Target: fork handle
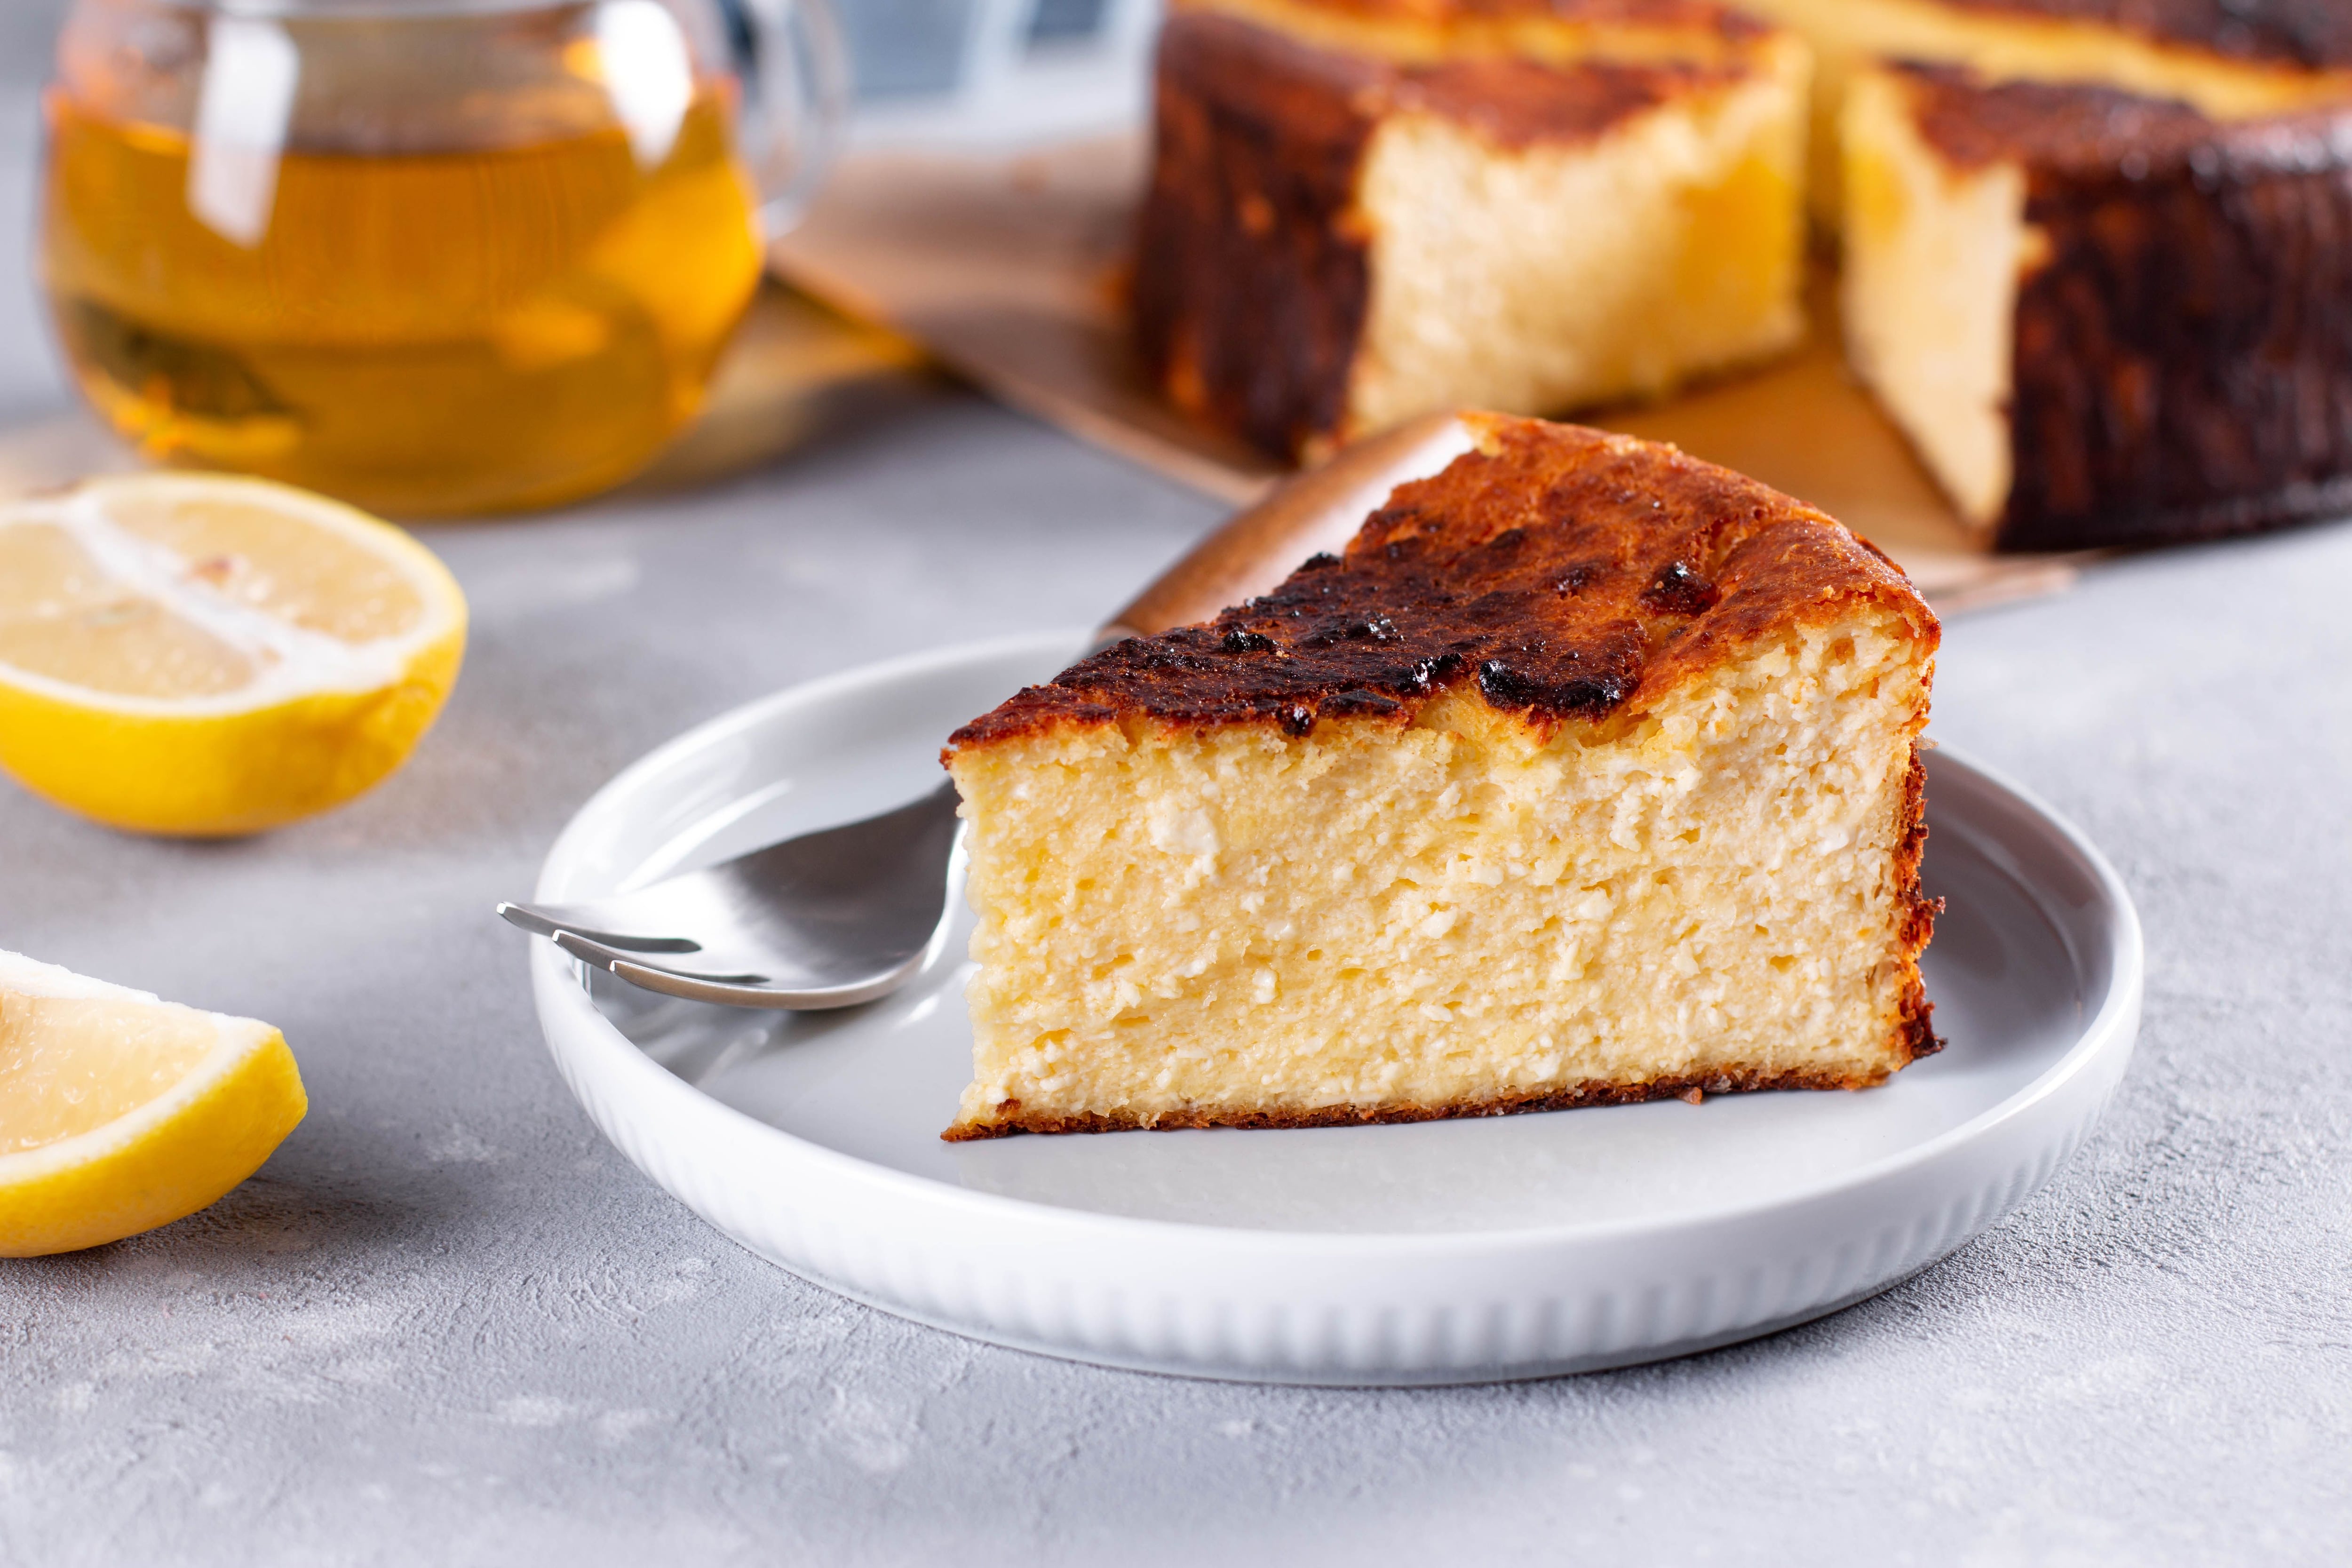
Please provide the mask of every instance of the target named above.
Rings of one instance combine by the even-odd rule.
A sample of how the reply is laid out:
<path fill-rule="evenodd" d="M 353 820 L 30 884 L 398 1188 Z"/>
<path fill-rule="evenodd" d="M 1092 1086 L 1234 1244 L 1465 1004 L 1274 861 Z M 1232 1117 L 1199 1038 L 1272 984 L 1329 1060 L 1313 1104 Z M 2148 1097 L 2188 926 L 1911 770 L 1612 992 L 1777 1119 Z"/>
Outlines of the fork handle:
<path fill-rule="evenodd" d="M 1106 643 L 1129 636 L 1147 636 L 1213 618 L 1221 610 L 1271 591 L 1308 557 L 1319 552 L 1339 552 L 1397 484 L 1435 472 L 1473 444 L 1471 434 L 1454 413 L 1426 416 L 1343 448 L 1324 465 L 1278 482 L 1265 497 L 1238 512 L 1194 546 L 1113 617 L 1101 633 Z"/>

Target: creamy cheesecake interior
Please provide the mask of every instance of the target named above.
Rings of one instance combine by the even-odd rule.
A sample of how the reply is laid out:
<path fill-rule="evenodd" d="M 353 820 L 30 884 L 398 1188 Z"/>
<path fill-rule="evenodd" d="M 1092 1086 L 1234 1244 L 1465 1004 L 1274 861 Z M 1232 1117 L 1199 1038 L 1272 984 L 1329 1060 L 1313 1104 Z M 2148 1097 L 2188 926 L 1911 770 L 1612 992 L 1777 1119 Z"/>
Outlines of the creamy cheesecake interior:
<path fill-rule="evenodd" d="M 1843 120 L 1847 185 L 1842 312 L 1850 363 L 1907 437 L 1966 521 L 1988 528 L 2000 518 L 2011 489 L 2013 463 L 2010 415 L 2020 277 L 2037 256 L 2037 237 L 2026 221 L 2027 174 L 2015 160 L 1956 163 L 1929 144 L 1916 122 L 1910 82 L 1898 71 L 1866 69 L 1854 79 Z"/>
<path fill-rule="evenodd" d="M 1916 882 L 1922 799 L 1915 751 L 1927 710 L 1935 623 L 1896 573 L 1819 513 L 1664 447 L 1529 421 L 1489 421 L 1481 447 L 1436 479 L 1404 487 L 1339 563 L 1318 565 L 1214 624 L 1113 648 L 961 731 L 948 754 L 968 821 L 976 1075 L 949 1136 L 1206 1125 L 1268 1126 L 1482 1113 L 1731 1089 L 1869 1087 L 1929 1048 L 1915 959 L 1927 929 Z"/>
<path fill-rule="evenodd" d="M 1499 146 L 1482 128 L 1450 115 L 1412 110 L 1386 119 L 1368 147 L 1359 186 L 1359 210 L 1371 239 L 1370 301 L 1348 398 L 1356 429 L 1373 430 L 1440 407 L 1470 404 L 1547 413 L 1663 395 L 1692 376 L 1769 356 L 1801 337 L 1803 55 L 1791 46 L 1773 53 L 1758 73 L 1689 91 L 1614 124 L 1588 142 Z"/>

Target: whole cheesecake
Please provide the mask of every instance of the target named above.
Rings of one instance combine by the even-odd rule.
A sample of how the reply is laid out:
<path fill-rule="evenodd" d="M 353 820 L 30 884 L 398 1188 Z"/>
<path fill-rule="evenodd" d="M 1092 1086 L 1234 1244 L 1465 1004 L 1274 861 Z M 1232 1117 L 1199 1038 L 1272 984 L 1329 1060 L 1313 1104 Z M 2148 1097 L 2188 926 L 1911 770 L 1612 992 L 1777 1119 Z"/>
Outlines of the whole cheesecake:
<path fill-rule="evenodd" d="M 1140 1128 L 1278 1127 L 1488 1114 L 1744 1089 L 1869 1088 L 1936 1047 L 1916 962 L 1934 921 L 1917 879 L 1925 830 L 1921 745 L 1939 627 L 1901 572 L 1833 521 L 1750 479 L 1635 438 L 1494 415 L 1466 416 L 1475 445 L 1437 475 L 1400 486 L 1339 557 L 1314 558 L 1273 593 L 1199 625 L 1116 644 L 958 731 L 944 755 L 963 800 L 977 971 L 969 989 L 976 1073 L 948 1138 Z"/>
<path fill-rule="evenodd" d="M 2143 543 L 2269 527 L 2352 509 L 2352 104 L 2244 121 L 2219 121 L 2190 104 L 2080 84 L 1994 81 L 1952 68 L 1887 66 L 1860 75 L 1846 103 L 1847 199 L 1843 314 L 1850 357 L 1964 514 L 2006 549 L 2052 549 Z"/>
<path fill-rule="evenodd" d="M 1432 410 L 1472 403 L 1534 415 L 1664 393 L 1691 377 L 1775 353 L 1802 334 L 1802 173 L 1808 55 L 1797 39 L 1704 0 L 1180 0 L 1160 38 L 1153 168 L 1139 222 L 1132 289 L 1134 337 L 1148 370 L 1181 407 L 1281 456 L 1302 455 Z"/>

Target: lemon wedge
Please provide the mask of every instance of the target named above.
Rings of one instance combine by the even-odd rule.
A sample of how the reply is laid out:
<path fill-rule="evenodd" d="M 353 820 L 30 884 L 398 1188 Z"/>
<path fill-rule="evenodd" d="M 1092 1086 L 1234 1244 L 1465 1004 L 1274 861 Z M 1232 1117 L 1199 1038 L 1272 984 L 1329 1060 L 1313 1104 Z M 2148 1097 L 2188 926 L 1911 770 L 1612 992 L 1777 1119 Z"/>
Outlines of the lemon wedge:
<path fill-rule="evenodd" d="M 303 1118 L 308 1104 L 295 1062 L 279 1031 L 260 1022 L 196 1010 L 0 950 L 0 1257 L 36 1256 L 101 1245 L 166 1224 L 207 1206 L 252 1173 Z"/>
<path fill-rule="evenodd" d="M 224 837 L 268 828 L 337 805 L 375 784 L 403 762 L 438 711 L 459 669 L 467 617 L 460 589 L 438 559 L 402 531 L 336 501 L 267 481 L 201 473 L 112 476 L 0 507 L 0 767 L 52 802 L 117 827 L 162 834 Z"/>

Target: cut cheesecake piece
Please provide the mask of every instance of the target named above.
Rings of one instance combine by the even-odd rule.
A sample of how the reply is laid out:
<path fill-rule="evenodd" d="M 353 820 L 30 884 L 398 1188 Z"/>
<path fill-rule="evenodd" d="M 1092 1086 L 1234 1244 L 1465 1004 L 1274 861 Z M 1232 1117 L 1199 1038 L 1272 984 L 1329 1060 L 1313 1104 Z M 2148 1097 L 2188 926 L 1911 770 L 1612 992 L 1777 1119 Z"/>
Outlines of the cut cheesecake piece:
<path fill-rule="evenodd" d="M 1307 453 L 1415 416 L 1467 403 L 1539 414 L 1664 393 L 1689 377 L 1773 354 L 1801 336 L 1802 164 L 1808 57 L 1796 38 L 1696 0 L 1194 0 L 1171 14 L 1159 44 L 1154 166 L 1140 219 L 1132 290 L 1136 341 L 1149 372 L 1185 411 L 1282 456 Z"/>
<path fill-rule="evenodd" d="M 1817 218 L 1834 229 L 1844 193 L 1837 132 L 1851 82 L 1879 61 L 1894 59 L 1968 67 L 1990 79 L 2084 83 L 2182 101 L 2221 121 L 2260 117 L 2352 100 L 2352 8 L 2336 0 L 1742 0 L 1745 5 L 1801 34 L 1814 53 L 1811 201 Z"/>
<path fill-rule="evenodd" d="M 1963 513 L 2004 548 L 2050 549 L 2148 542 L 2254 529 L 2345 510 L 2352 498 L 2352 110 L 2315 110 L 2254 122 L 2221 122 L 2188 104 L 2079 85 L 1985 81 L 1958 69 L 1894 66 L 1863 72 L 1848 99 L 1843 126 L 1848 197 L 1843 312 L 1850 357 Z"/>
<path fill-rule="evenodd" d="M 963 799 L 977 971 L 969 990 L 976 1077 L 947 1136 L 1209 1126 L 1271 1127 L 1488 1114 L 1738 1089 L 1870 1087 L 1935 1047 L 1916 962 L 1933 922 L 1916 878 L 1925 831 L 1920 743 L 1939 627 L 1901 572 L 1829 518 L 1743 477 L 1628 437 L 1490 415 L 1466 416 L 1476 444 L 1436 476 L 1400 486 L 1339 558 L 1316 557 L 1275 592 L 1200 625 L 1114 645 L 958 731 L 944 756 Z"/>

